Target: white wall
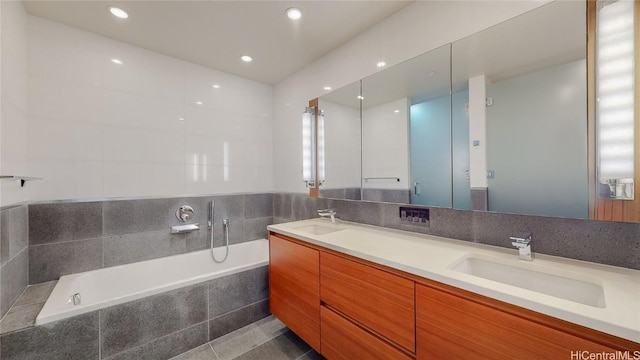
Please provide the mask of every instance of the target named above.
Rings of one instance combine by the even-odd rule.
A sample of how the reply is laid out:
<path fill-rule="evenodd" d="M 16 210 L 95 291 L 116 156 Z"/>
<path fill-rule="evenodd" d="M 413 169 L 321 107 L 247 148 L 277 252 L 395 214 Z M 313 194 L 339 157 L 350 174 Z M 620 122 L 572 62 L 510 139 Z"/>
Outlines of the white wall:
<path fill-rule="evenodd" d="M 405 98 L 404 98 L 363 110 L 362 133 L 362 178 L 379 177 L 399 177 L 401 182 L 385 179 L 371 179 L 363 183 L 363 188 L 390 189 L 409 189 L 409 110 L 410 100 Z"/>
<path fill-rule="evenodd" d="M 361 177 L 361 135 L 360 110 L 321 99 L 319 101 L 319 108 L 325 113 L 325 168 L 326 180 L 321 189 L 331 189 L 360 187 Z"/>
<path fill-rule="evenodd" d="M 487 189 L 487 153 L 486 118 L 486 80 L 485 75 L 478 75 L 469 79 L 469 113 L 469 138 L 470 160 L 469 168 L 470 172 L 470 184 L 471 188 L 480 189 Z M 474 140 L 478 142 L 478 145 L 473 145 Z"/>
<path fill-rule="evenodd" d="M 29 16 L 28 26 L 29 32 L 29 174 L 45 178 L 29 185 L 30 199 L 35 200 L 132 196 L 161 196 L 188 194 L 273 191 L 272 132 L 272 86 L 244 79 L 36 17 Z M 112 57 L 122 60 L 121 66 L 112 62 Z M 220 84 L 220 89 L 213 88 L 212 84 Z"/>
<path fill-rule="evenodd" d="M 302 157 L 300 137 L 292 135 L 301 133 L 300 115 L 309 100 L 324 95 L 323 86 L 331 86 L 335 89 L 370 75 L 377 71 L 376 64 L 381 58 L 390 66 L 445 44 L 459 39 L 540 6 L 549 1 L 416 1 L 350 41 L 277 84 L 274 88 L 274 151 L 275 187 L 276 191 L 306 192 L 301 176 Z"/>
<path fill-rule="evenodd" d="M 27 15 L 20 1 L 0 1 L 1 24 L 0 28 L 1 36 L 0 57 L 1 61 L 0 126 L 0 175 L 28 175 L 27 152 L 27 109 L 28 105 L 27 96 Z M 2 180 L 0 184 L 0 206 L 27 201 L 27 188 L 21 188 L 16 181 Z"/>

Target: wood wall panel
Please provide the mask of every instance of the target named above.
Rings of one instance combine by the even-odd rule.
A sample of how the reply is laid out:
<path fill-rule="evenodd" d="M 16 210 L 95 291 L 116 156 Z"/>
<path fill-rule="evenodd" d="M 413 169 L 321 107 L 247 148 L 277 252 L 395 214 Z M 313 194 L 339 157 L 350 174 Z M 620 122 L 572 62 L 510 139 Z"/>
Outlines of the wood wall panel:
<path fill-rule="evenodd" d="M 339 311 L 374 332 L 388 339 L 411 352 L 415 353 L 415 285 L 413 281 L 364 265 L 333 255 L 321 252 L 320 261 L 321 265 L 321 298 L 322 302 Z"/>
<path fill-rule="evenodd" d="M 319 270 L 319 252 L 315 250 L 271 234 L 269 238 L 270 246 L 269 284 L 270 288 L 270 308 L 271 312 L 314 349 L 320 352 L 320 323 Z"/>

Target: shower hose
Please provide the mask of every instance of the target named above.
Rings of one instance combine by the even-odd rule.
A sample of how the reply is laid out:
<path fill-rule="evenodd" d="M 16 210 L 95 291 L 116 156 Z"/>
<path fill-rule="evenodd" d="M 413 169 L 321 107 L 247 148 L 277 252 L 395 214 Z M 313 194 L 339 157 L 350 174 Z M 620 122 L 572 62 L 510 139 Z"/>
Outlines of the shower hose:
<path fill-rule="evenodd" d="M 225 244 L 226 249 L 225 254 L 222 260 L 217 260 L 214 251 L 214 215 L 215 203 L 213 199 L 210 203 L 209 216 L 208 226 L 210 230 L 211 252 L 212 259 L 217 263 L 223 263 L 227 259 L 229 252 L 229 227 L 230 223 L 228 218 L 223 219 L 223 223 Z"/>

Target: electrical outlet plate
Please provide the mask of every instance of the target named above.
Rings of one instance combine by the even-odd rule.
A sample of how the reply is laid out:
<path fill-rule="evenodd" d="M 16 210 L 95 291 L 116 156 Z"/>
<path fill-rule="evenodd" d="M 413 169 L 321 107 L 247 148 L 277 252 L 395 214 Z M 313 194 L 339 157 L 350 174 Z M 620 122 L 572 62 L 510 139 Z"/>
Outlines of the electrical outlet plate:
<path fill-rule="evenodd" d="M 409 222 L 416 225 L 424 225 L 429 226 L 429 209 L 424 208 L 410 207 L 399 207 L 399 216 L 402 222 Z"/>

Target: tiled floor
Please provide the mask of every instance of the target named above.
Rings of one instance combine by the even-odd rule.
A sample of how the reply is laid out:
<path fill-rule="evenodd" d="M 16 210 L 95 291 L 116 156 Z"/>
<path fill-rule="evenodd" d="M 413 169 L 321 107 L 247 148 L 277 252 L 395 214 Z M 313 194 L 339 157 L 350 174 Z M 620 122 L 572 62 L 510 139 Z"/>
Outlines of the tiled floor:
<path fill-rule="evenodd" d="M 265 318 L 247 326 L 171 359 L 174 360 L 323 360 L 324 358 L 312 349 L 278 320 L 272 316 Z"/>
<path fill-rule="evenodd" d="M 26 328 L 34 325 L 37 316 L 58 281 L 51 281 L 34 285 L 30 285 L 12 306 L 5 316 L 0 322 L 0 334 L 4 334 Z"/>

